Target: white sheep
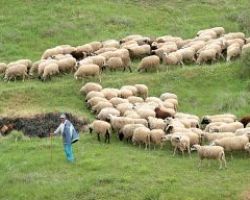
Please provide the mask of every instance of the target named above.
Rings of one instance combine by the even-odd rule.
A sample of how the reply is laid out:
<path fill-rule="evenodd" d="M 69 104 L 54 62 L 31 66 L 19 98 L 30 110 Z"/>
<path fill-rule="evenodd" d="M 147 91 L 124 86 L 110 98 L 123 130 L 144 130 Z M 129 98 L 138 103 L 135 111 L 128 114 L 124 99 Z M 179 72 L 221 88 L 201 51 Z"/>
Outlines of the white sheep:
<path fill-rule="evenodd" d="M 25 77 L 28 77 L 27 71 L 27 67 L 25 65 L 21 64 L 16 64 L 9 67 L 6 69 L 4 79 L 6 79 L 8 81 L 14 79 L 16 80 L 17 77 L 22 77 L 23 82 L 25 79 Z"/>
<path fill-rule="evenodd" d="M 158 56 L 152 55 L 153 56 L 148 56 L 143 58 L 139 64 L 138 69 L 137 71 L 141 71 L 143 70 L 147 72 L 149 70 L 156 70 L 158 73 L 160 62 L 160 58 Z"/>
<path fill-rule="evenodd" d="M 109 102 L 104 102 L 102 101 L 100 102 L 94 106 L 92 107 L 92 111 L 95 113 L 99 113 L 102 109 L 107 108 L 111 108 L 114 106 Z"/>
<path fill-rule="evenodd" d="M 85 101 L 87 101 L 92 98 L 95 97 L 100 97 L 105 98 L 103 93 L 99 91 L 90 91 L 86 96 Z"/>
<path fill-rule="evenodd" d="M 91 134 L 93 130 L 97 135 L 98 142 L 99 141 L 101 141 L 100 136 L 104 137 L 105 138 L 104 140 L 105 144 L 106 142 L 110 143 L 111 133 L 111 125 L 107 122 L 99 120 L 97 120 L 93 121 L 89 126 L 89 130 Z"/>
<path fill-rule="evenodd" d="M 207 146 L 193 145 L 193 149 L 197 150 L 200 161 L 198 167 L 200 168 L 202 164 L 202 160 L 205 159 L 214 159 L 218 160 L 220 165 L 219 169 L 222 169 L 223 162 L 226 169 L 227 168 L 226 161 L 225 157 L 224 148 L 220 146 Z"/>
<path fill-rule="evenodd" d="M 119 97 L 114 97 L 110 99 L 109 102 L 113 104 L 114 107 L 118 105 L 118 104 L 125 103 L 129 103 L 128 99 L 124 99 Z"/>
<path fill-rule="evenodd" d="M 151 49 L 150 45 L 145 44 L 145 45 L 138 46 L 134 46 L 128 49 L 129 53 L 131 58 L 142 58 L 142 57 L 150 55 Z"/>
<path fill-rule="evenodd" d="M 237 129 L 244 128 L 244 125 L 240 122 L 232 122 L 234 123 L 230 123 L 224 124 L 214 128 L 212 129 L 216 132 L 235 132 Z"/>
<path fill-rule="evenodd" d="M 111 107 L 106 107 L 108 108 L 103 108 L 99 113 L 96 118 L 100 120 L 106 121 L 110 121 L 110 115 L 116 116 L 119 117 L 120 115 L 120 111 L 116 109 Z"/>
<path fill-rule="evenodd" d="M 148 87 L 144 84 L 136 84 L 134 85 L 137 89 L 137 95 L 143 98 L 144 99 L 146 99 L 148 96 Z"/>
<path fill-rule="evenodd" d="M 102 90 L 102 86 L 99 84 L 91 82 L 86 83 L 80 90 L 80 93 L 83 94 L 87 94 L 92 91 L 100 91 Z"/>
<path fill-rule="evenodd" d="M 58 64 L 54 63 L 49 63 L 51 64 L 46 65 L 44 69 L 43 75 L 42 76 L 43 80 L 46 80 L 48 77 L 50 80 L 51 76 L 61 73 L 59 72 L 59 68 Z"/>
<path fill-rule="evenodd" d="M 145 127 L 137 127 L 133 132 L 132 141 L 134 145 L 139 144 L 140 148 L 141 146 L 141 144 L 145 144 L 145 151 L 148 147 L 150 150 L 150 129 L 149 129 Z"/>
<path fill-rule="evenodd" d="M 154 129 L 150 131 L 150 141 L 152 145 L 153 143 L 154 149 L 155 150 L 156 145 L 160 145 L 160 149 L 164 148 L 163 147 L 163 145 L 162 136 L 163 138 L 165 134 L 163 130 L 161 129 Z"/>
<path fill-rule="evenodd" d="M 101 82 L 100 69 L 98 65 L 92 64 L 87 64 L 85 65 L 81 65 L 75 73 L 74 75 L 75 79 L 84 78 L 84 77 L 93 76 L 98 76 L 99 80 L 99 82 Z"/>
<path fill-rule="evenodd" d="M 119 89 L 111 88 L 104 88 L 104 90 L 103 88 L 101 92 L 105 95 L 103 96 L 108 100 L 109 100 L 115 97 L 119 97 L 120 95 L 120 90 Z"/>
<path fill-rule="evenodd" d="M 136 128 L 140 127 L 144 127 L 144 125 L 140 124 L 128 124 L 124 126 L 123 127 L 119 132 L 118 135 L 121 142 L 123 139 L 127 140 L 127 142 L 132 140 L 133 133 Z"/>
<path fill-rule="evenodd" d="M 135 96 L 130 96 L 126 99 L 128 99 L 129 103 L 135 104 L 136 103 L 143 103 L 144 102 L 143 98 Z"/>

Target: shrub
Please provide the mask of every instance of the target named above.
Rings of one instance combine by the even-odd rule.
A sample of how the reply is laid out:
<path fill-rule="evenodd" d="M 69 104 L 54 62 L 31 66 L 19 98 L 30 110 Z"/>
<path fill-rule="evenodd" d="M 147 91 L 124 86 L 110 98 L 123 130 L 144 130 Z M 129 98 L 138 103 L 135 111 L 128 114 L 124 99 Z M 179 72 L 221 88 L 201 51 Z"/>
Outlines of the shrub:
<path fill-rule="evenodd" d="M 249 78 L 250 76 L 250 49 L 246 49 L 248 50 L 245 50 L 241 56 L 240 63 L 239 61 L 241 68 L 241 73 L 240 73 L 243 78 L 246 77 L 244 78 Z"/>
<path fill-rule="evenodd" d="M 7 137 L 8 140 L 17 142 L 18 141 L 26 141 L 30 140 L 30 138 L 24 135 L 23 132 L 19 131 L 12 131 Z"/>

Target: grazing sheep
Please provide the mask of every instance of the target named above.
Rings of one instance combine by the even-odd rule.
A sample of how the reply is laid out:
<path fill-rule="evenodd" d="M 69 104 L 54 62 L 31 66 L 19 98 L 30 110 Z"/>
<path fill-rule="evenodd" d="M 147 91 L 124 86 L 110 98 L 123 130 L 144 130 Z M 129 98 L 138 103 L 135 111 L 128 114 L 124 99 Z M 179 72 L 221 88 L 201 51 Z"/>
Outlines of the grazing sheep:
<path fill-rule="evenodd" d="M 28 72 L 29 70 L 30 69 L 32 65 L 32 61 L 29 59 L 21 59 L 16 61 L 15 61 L 8 64 L 7 66 L 8 68 L 15 65 L 20 64 L 25 65 L 27 69 Z"/>
<path fill-rule="evenodd" d="M 42 76 L 43 80 L 46 80 L 48 77 L 50 80 L 51 76 L 58 74 L 59 74 L 59 68 L 58 64 L 54 63 L 49 63 L 51 64 L 46 65 L 44 69 L 43 75 Z"/>
<path fill-rule="evenodd" d="M 89 76 L 98 76 L 99 80 L 99 82 L 101 82 L 100 69 L 98 65 L 92 64 L 87 64 L 85 65 L 81 65 L 75 73 L 74 76 L 76 80 L 80 78 L 83 78 Z"/>
<path fill-rule="evenodd" d="M 145 44 L 145 45 L 138 46 L 134 46 L 128 49 L 129 53 L 131 58 L 141 58 L 145 56 L 147 56 L 151 54 L 151 49 L 150 45 Z"/>
<path fill-rule="evenodd" d="M 139 147 L 141 147 L 141 144 L 145 144 L 145 149 L 146 151 L 148 147 L 150 150 L 150 129 L 149 129 L 145 127 L 137 127 L 133 132 L 132 141 L 134 145 L 139 144 Z"/>
<path fill-rule="evenodd" d="M 120 111 L 114 108 L 110 107 L 105 107 L 107 108 L 103 108 L 99 113 L 96 118 L 100 120 L 106 121 L 110 121 L 110 115 L 112 115 L 118 117 L 120 116 Z"/>
<path fill-rule="evenodd" d="M 245 116 L 241 118 L 240 121 L 244 126 L 245 128 L 249 122 L 250 124 L 250 116 Z"/>
<path fill-rule="evenodd" d="M 99 84 L 91 82 L 86 83 L 80 90 L 80 93 L 83 94 L 87 94 L 92 91 L 100 91 L 102 90 L 102 86 Z"/>
<path fill-rule="evenodd" d="M 130 96 L 126 99 L 128 99 L 129 103 L 135 104 L 136 103 L 142 103 L 145 101 L 140 97 L 134 96 Z"/>
<path fill-rule="evenodd" d="M 90 44 L 83 44 L 85 45 L 77 46 L 76 48 L 76 52 L 82 52 L 87 54 L 88 55 L 94 52 L 93 48 L 92 47 Z"/>
<path fill-rule="evenodd" d="M 144 99 L 146 99 L 148 96 L 148 87 L 146 85 L 142 84 L 137 84 L 133 85 L 137 88 L 137 95 L 143 98 Z"/>
<path fill-rule="evenodd" d="M 237 44 L 234 44 L 230 45 L 227 49 L 227 56 L 226 61 L 228 62 L 233 58 L 240 56 L 241 52 L 241 47 Z"/>
<path fill-rule="evenodd" d="M 76 59 L 72 57 L 68 57 L 61 59 L 57 61 L 58 67 L 59 65 L 59 70 L 61 73 L 65 73 L 70 72 L 71 74 L 74 70 L 76 66 Z"/>
<path fill-rule="evenodd" d="M 133 96 L 133 92 L 130 90 L 125 88 L 121 88 L 123 89 L 120 89 L 120 96 L 125 99 L 126 99 L 131 96 Z"/>
<path fill-rule="evenodd" d="M 163 102 L 164 101 L 168 99 L 177 99 L 177 95 L 176 95 L 172 93 L 164 93 L 162 94 L 161 94 L 160 98 Z"/>
<path fill-rule="evenodd" d="M 112 48 L 112 47 L 116 48 L 120 48 L 120 44 L 119 41 L 111 39 L 112 40 L 107 40 L 102 42 L 103 49 L 104 48 Z"/>
<path fill-rule="evenodd" d="M 160 60 L 158 56 L 152 55 L 153 56 L 148 56 L 143 58 L 139 64 L 138 71 L 138 72 L 143 70 L 147 72 L 147 70 L 156 70 L 158 73 L 158 69 L 160 64 Z"/>
<path fill-rule="evenodd" d="M 120 103 L 122 104 L 118 104 L 116 107 L 121 113 L 122 116 L 125 112 L 125 111 L 130 110 L 134 109 L 133 108 L 133 104 L 129 103 Z"/>
<path fill-rule="evenodd" d="M 199 54 L 196 62 L 198 63 L 196 64 L 202 65 L 200 64 L 207 63 L 209 60 L 212 64 L 212 62 L 216 61 L 216 59 L 217 51 L 214 49 L 208 49 L 201 51 Z"/>
<path fill-rule="evenodd" d="M 232 32 L 234 33 L 229 33 L 224 35 L 224 38 L 228 40 L 231 39 L 235 39 L 239 38 L 244 40 L 245 38 L 245 34 L 241 32 Z"/>
<path fill-rule="evenodd" d="M 162 59 L 164 64 L 167 65 L 184 65 L 183 62 L 183 57 L 181 52 L 177 51 L 176 52 L 172 52 L 168 54 L 167 53 L 163 53 Z"/>
<path fill-rule="evenodd" d="M 140 127 L 144 127 L 144 125 L 140 124 L 128 124 L 124 126 L 123 127 L 119 132 L 118 135 L 121 142 L 123 139 L 127 140 L 127 142 L 132 140 L 133 133 L 136 128 Z"/>
<path fill-rule="evenodd" d="M 227 132 L 219 133 L 216 132 L 212 133 L 204 132 L 203 135 L 204 139 L 208 142 L 210 143 L 217 139 L 219 139 L 227 137 L 231 137 L 235 136 L 235 134 L 231 132 Z"/>
<path fill-rule="evenodd" d="M 232 123 L 224 124 L 214 128 L 214 131 L 217 132 L 235 132 L 237 129 L 244 128 L 243 124 L 240 122 L 234 122 Z"/>
<path fill-rule="evenodd" d="M 160 145 L 160 149 L 164 148 L 163 147 L 163 145 L 162 136 L 163 138 L 165 134 L 163 130 L 161 129 L 154 129 L 150 131 L 150 140 L 152 145 L 153 143 L 154 149 L 155 151 L 155 146 L 158 145 Z"/>
<path fill-rule="evenodd" d="M 118 69 L 118 70 L 123 68 L 123 71 L 125 71 L 125 68 L 123 66 L 123 62 L 121 57 L 113 57 L 109 58 L 104 66 L 104 68 L 108 68 L 110 71 L 114 71 Z"/>
<path fill-rule="evenodd" d="M 119 89 L 111 88 L 104 88 L 103 90 L 102 88 L 102 93 L 103 93 L 105 98 L 108 100 L 109 100 L 115 97 L 119 97 L 120 95 L 120 90 Z"/>
<path fill-rule="evenodd" d="M 7 64 L 3 63 L 0 63 L 0 74 L 4 74 L 6 69 L 7 69 Z"/>
<path fill-rule="evenodd" d="M 225 151 L 227 151 L 231 153 L 231 158 L 232 156 L 232 151 L 240 150 L 244 150 L 245 145 L 249 142 L 249 134 L 244 134 L 246 135 L 239 136 L 227 137 L 219 139 L 214 140 L 213 144 L 211 145 L 215 146 L 219 146 L 223 147 Z"/>
<path fill-rule="evenodd" d="M 110 99 L 109 102 L 112 103 L 115 108 L 118 104 L 125 103 L 132 103 L 130 102 L 126 99 L 125 99 L 118 97 L 114 97 Z"/>
<path fill-rule="evenodd" d="M 235 131 L 235 135 L 243 135 L 249 132 L 250 134 L 250 127 L 245 127 L 247 128 L 242 128 L 238 129 Z"/>
<path fill-rule="evenodd" d="M 200 168 L 202 164 L 202 160 L 205 159 L 214 159 L 218 160 L 220 165 L 219 169 L 222 169 L 223 164 L 221 163 L 224 163 L 225 168 L 227 168 L 226 161 L 225 157 L 224 148 L 220 146 L 207 146 L 193 145 L 193 148 L 191 149 L 197 150 L 200 161 L 198 167 Z"/>
<path fill-rule="evenodd" d="M 165 130 L 166 124 L 166 122 L 164 120 L 155 118 L 153 117 L 148 117 L 148 122 L 150 130 L 151 129 L 160 129 Z"/>
<path fill-rule="evenodd" d="M 101 97 L 94 97 L 90 99 L 87 101 L 87 107 L 93 107 L 99 103 L 99 102 L 104 101 L 102 102 L 107 102 L 109 101 L 105 98 Z"/>
<path fill-rule="evenodd" d="M 217 37 L 220 37 L 224 35 L 225 33 L 225 29 L 222 27 L 215 27 L 210 29 L 213 30 L 215 33 L 216 31 Z"/>
<path fill-rule="evenodd" d="M 25 79 L 25 77 L 28 77 L 27 70 L 27 66 L 26 66 L 22 64 L 16 64 L 9 67 L 6 69 L 4 79 L 8 81 L 14 79 L 16 80 L 17 77 L 22 77 L 23 82 Z"/>
<path fill-rule="evenodd" d="M 94 52 L 102 48 L 102 43 L 98 41 L 94 41 L 88 44 L 92 47 L 92 49 Z"/>
<path fill-rule="evenodd" d="M 136 96 L 137 96 L 137 88 L 135 86 L 129 85 L 125 85 L 121 87 L 121 91 L 123 89 L 127 89 L 131 91 L 132 91 L 133 95 Z"/>
<path fill-rule="evenodd" d="M 29 73 L 30 76 L 33 76 L 38 75 L 38 69 L 39 65 L 42 61 L 43 60 L 39 60 L 35 62 L 34 62 L 31 67 Z"/>
<path fill-rule="evenodd" d="M 154 117 L 155 119 L 156 113 L 155 114 L 154 110 L 143 108 L 145 109 L 136 109 L 136 112 L 139 114 L 140 118 L 147 119 L 149 118 L 147 117 Z"/>
<path fill-rule="evenodd" d="M 86 96 L 85 100 L 86 102 L 90 99 L 94 97 L 100 97 L 105 98 L 103 93 L 98 91 L 90 91 Z"/>
<path fill-rule="evenodd" d="M 92 107 L 92 111 L 95 113 L 99 113 L 102 109 L 107 108 L 111 108 L 114 106 L 109 102 L 104 102 L 102 101 L 100 102 L 94 106 Z"/>
<path fill-rule="evenodd" d="M 194 49 L 191 47 L 187 47 L 189 48 L 180 49 L 176 51 L 182 55 L 182 58 L 183 62 L 195 62 L 195 53 L 196 53 Z"/>
<path fill-rule="evenodd" d="M 98 142 L 99 141 L 101 141 L 100 136 L 104 137 L 104 141 L 106 144 L 106 142 L 110 143 L 111 131 L 111 125 L 107 122 L 99 120 L 97 120 L 93 121 L 89 126 L 89 130 L 91 134 L 93 130 L 97 135 Z"/>

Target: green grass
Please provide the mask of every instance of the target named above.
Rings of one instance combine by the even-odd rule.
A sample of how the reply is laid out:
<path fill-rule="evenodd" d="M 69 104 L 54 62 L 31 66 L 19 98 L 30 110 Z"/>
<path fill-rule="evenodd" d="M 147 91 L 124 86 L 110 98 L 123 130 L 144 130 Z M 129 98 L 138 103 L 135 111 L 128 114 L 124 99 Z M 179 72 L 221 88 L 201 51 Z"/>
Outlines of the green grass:
<path fill-rule="evenodd" d="M 50 162 L 49 140 L 32 138 L 31 141 L 17 141 L 0 139 L 0 186 L 0 199 L 8 200 L 15 199 L 123 199 L 147 200 L 180 199 L 240 199 L 250 188 L 249 158 L 240 153 L 235 155 L 233 160 L 228 159 L 228 169 L 220 171 L 216 162 L 211 162 L 210 166 L 205 165 L 201 171 L 197 170 L 197 156 L 193 153 L 191 158 L 178 156 L 173 159 L 170 147 L 150 152 L 118 142 L 114 135 L 110 145 L 99 144 L 94 136 L 83 134 L 79 143 L 74 146 L 75 153 L 77 160 L 72 166 L 65 162 L 61 142 L 58 138 L 53 140 L 53 156 Z M 26 57 L 34 61 L 39 59 L 45 49 L 62 44 L 80 45 L 93 40 L 118 39 L 126 35 L 137 33 L 154 37 L 167 34 L 188 38 L 194 37 L 198 30 L 214 26 L 223 26 L 228 31 L 243 31 L 249 36 L 250 26 L 248 16 L 250 5 L 249 0 L 240 0 L 236 2 L 232 0 L 157 0 L 103 0 L 51 1 L 47 0 L 41 1 L 27 0 L 23 1 L 9 0 L 0 5 L 0 62 L 7 62 Z M 120 87 L 125 84 L 143 83 L 148 85 L 151 96 L 158 96 L 165 91 L 177 93 L 179 100 L 179 111 L 202 115 L 230 112 L 235 114 L 239 117 L 250 113 L 250 82 L 248 78 L 242 78 L 242 65 L 239 61 L 228 64 L 221 62 L 214 65 L 192 66 L 170 70 L 162 65 L 160 73 L 139 73 L 135 71 L 138 62 L 133 62 L 133 73 L 111 72 L 104 73 L 101 84 L 105 87 Z M 74 81 L 72 75 L 67 75 L 54 78 L 49 82 L 44 83 L 37 80 L 28 80 L 23 83 L 19 81 L 10 83 L 0 82 L 0 116 L 26 115 L 43 112 L 69 112 L 86 117 L 91 121 L 94 117 L 89 111 L 84 103 L 84 97 L 80 96 L 79 90 L 86 81 Z"/>

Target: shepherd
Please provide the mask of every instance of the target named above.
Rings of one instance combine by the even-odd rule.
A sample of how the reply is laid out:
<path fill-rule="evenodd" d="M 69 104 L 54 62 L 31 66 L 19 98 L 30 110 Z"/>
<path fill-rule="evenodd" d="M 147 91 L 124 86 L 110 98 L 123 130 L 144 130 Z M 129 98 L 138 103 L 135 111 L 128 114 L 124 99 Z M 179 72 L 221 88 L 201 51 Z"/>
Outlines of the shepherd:
<path fill-rule="evenodd" d="M 60 117 L 61 124 L 58 127 L 54 132 L 53 135 L 62 134 L 64 149 L 67 160 L 72 163 L 74 162 L 74 157 L 72 148 L 72 144 L 78 141 L 79 137 L 79 135 L 78 133 L 71 122 L 68 120 L 65 114 L 61 114 Z"/>

